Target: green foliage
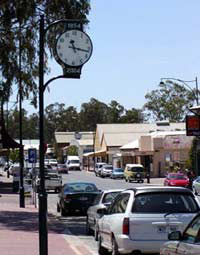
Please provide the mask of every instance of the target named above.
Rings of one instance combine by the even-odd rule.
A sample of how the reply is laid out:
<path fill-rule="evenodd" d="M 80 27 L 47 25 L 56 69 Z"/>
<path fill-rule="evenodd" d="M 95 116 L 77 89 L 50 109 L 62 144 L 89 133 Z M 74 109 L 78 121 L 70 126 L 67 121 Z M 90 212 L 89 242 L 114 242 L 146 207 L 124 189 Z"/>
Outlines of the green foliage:
<path fill-rule="evenodd" d="M 19 84 L 21 78 L 22 91 L 22 95 L 24 99 L 30 99 L 32 104 L 36 106 L 38 89 L 37 83 L 38 75 L 38 66 L 39 58 L 38 54 L 39 50 L 39 23 L 41 15 L 44 15 L 45 24 L 45 28 L 50 24 L 59 19 L 78 19 L 83 20 L 84 25 L 88 23 L 87 16 L 90 10 L 90 0 L 72 0 L 68 1 L 64 0 L 17 0 L 9 0 L 7 1 L 1 1 L 0 4 L 0 65 L 2 79 L 7 85 L 9 95 L 12 95 L 12 86 L 15 84 Z M 53 50 L 57 36 L 64 31 L 64 24 L 52 26 L 46 35 L 45 46 L 45 54 L 44 71 L 48 73 L 48 56 L 47 52 L 50 52 L 51 58 L 53 55 Z M 20 66 L 19 55 L 21 55 L 21 64 Z"/>
<path fill-rule="evenodd" d="M 72 156 L 73 155 L 78 156 L 78 148 L 74 145 L 70 146 L 67 148 L 67 154 L 68 156 Z"/>
<path fill-rule="evenodd" d="M 193 105 L 195 99 L 195 95 L 194 91 L 188 90 L 184 85 L 168 81 L 160 84 L 158 89 L 154 90 L 149 93 L 146 94 L 145 97 L 147 99 L 147 103 L 145 103 L 144 108 L 144 109 L 148 111 L 149 117 L 153 117 L 156 120 L 164 120 L 168 119 L 171 122 L 177 122 L 182 121 L 184 120 L 189 108 Z"/>
<path fill-rule="evenodd" d="M 79 112 L 72 106 L 66 108 L 64 104 L 60 103 L 51 104 L 46 107 L 44 113 L 44 133 L 45 141 L 52 144 L 54 143 L 54 132 L 65 132 L 88 131 L 96 131 L 96 124 L 117 123 L 142 123 L 144 119 L 142 110 L 133 108 L 127 111 L 125 108 L 115 101 L 111 101 L 111 103 L 107 105 L 105 103 L 101 102 L 92 97 L 88 103 L 83 103 Z M 23 108 L 22 113 L 22 121 L 23 139 L 39 139 L 39 119 L 38 114 L 35 113 L 29 116 Z M 6 114 L 5 113 L 6 127 L 8 127 L 8 133 L 15 139 L 19 139 L 19 112 L 17 108 L 15 108 Z"/>
<path fill-rule="evenodd" d="M 19 152 L 19 150 L 17 149 L 13 149 L 15 150 L 11 150 L 9 153 L 9 158 L 13 163 L 18 162 L 19 162 L 20 157 Z"/>

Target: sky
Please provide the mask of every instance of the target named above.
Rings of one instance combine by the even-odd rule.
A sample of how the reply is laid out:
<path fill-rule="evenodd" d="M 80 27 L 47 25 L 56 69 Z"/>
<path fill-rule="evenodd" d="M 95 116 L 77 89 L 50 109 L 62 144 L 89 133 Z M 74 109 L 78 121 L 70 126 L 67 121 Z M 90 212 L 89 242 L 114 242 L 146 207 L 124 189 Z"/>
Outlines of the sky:
<path fill-rule="evenodd" d="M 73 106 L 79 111 L 82 103 L 89 102 L 92 97 L 104 103 L 109 104 L 112 100 L 116 100 L 120 104 L 128 110 L 134 108 L 141 109 L 146 102 L 145 95 L 158 87 L 161 78 L 166 77 L 171 77 L 188 81 L 195 80 L 196 76 L 200 80 L 200 0 L 166 0 L 168 1 L 156 0 L 91 0 L 91 10 L 88 18 L 90 22 L 86 31 L 93 43 L 93 53 L 90 59 L 83 67 L 80 79 L 60 79 L 53 82 L 49 85 L 50 91 L 45 90 L 44 97 L 44 107 L 50 104 L 59 103 L 64 103 L 66 107 Z M 50 60 L 51 73 L 45 77 L 45 82 L 55 76 L 62 74 L 62 69 L 56 61 Z M 27 109 L 29 113 L 36 111 L 24 102 L 23 107 Z M 189 85 L 194 89 L 195 85 L 192 81 Z"/>

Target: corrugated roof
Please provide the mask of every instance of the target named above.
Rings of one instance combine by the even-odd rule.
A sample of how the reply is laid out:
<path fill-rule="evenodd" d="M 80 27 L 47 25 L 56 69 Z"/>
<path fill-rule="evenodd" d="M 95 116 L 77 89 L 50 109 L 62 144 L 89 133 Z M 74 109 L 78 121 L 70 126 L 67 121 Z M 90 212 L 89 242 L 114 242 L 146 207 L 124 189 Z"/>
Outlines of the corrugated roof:
<path fill-rule="evenodd" d="M 108 146 L 115 146 L 120 147 L 133 141 L 134 140 L 139 139 L 141 136 L 147 134 L 145 133 L 105 133 L 104 135 L 107 147 Z"/>
<path fill-rule="evenodd" d="M 131 142 L 127 144 L 126 144 L 119 149 L 135 149 L 139 148 L 139 141 L 137 140 L 135 140 Z"/>
<path fill-rule="evenodd" d="M 71 143 L 72 140 L 76 140 L 75 137 L 75 132 L 55 132 L 55 138 L 57 143 L 62 143 L 66 144 L 67 143 Z M 94 132 L 80 132 L 79 133 L 81 136 L 81 138 L 77 140 L 79 141 L 86 140 L 91 140 L 93 141 L 93 138 Z M 91 143 L 93 144 L 93 142 Z"/>
<path fill-rule="evenodd" d="M 97 130 L 99 134 L 100 143 L 102 139 L 103 134 L 105 137 L 107 146 L 122 146 L 134 140 L 139 139 L 141 135 L 149 134 L 149 133 L 157 131 L 170 131 L 181 130 L 185 130 L 185 124 L 184 122 L 182 123 L 169 123 L 169 125 L 158 125 L 155 123 L 143 123 L 121 124 L 97 124 Z"/>

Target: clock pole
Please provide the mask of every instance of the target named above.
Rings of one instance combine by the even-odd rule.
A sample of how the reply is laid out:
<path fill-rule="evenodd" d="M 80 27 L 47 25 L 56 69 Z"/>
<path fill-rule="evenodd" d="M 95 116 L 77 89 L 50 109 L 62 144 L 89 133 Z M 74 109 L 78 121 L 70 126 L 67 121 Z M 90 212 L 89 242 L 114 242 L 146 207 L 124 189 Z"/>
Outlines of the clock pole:
<path fill-rule="evenodd" d="M 56 77 L 50 78 L 44 85 L 44 40 L 46 32 L 48 31 L 50 27 L 63 23 L 65 24 L 65 30 L 76 29 L 83 31 L 82 25 L 83 21 L 77 20 L 70 20 L 66 19 L 58 20 L 50 24 L 45 28 L 44 23 L 44 15 L 41 15 L 40 19 L 39 42 L 39 134 L 40 140 L 39 157 L 40 163 L 39 161 L 40 171 L 40 184 L 38 196 L 39 204 L 39 255 L 48 255 L 48 235 L 47 216 L 48 212 L 47 208 L 47 195 L 45 187 L 44 162 L 44 102 L 44 92 L 46 87 L 53 81 L 60 78 L 80 78 L 81 69 L 83 65 L 77 66 L 70 66 L 60 62 L 56 56 L 55 57 L 58 62 L 62 66 L 63 70 L 63 74 Z M 76 46 L 76 47 L 71 43 L 73 51 L 82 51 L 82 49 Z M 91 51 L 89 56 L 86 62 L 88 61 L 92 53 Z"/>

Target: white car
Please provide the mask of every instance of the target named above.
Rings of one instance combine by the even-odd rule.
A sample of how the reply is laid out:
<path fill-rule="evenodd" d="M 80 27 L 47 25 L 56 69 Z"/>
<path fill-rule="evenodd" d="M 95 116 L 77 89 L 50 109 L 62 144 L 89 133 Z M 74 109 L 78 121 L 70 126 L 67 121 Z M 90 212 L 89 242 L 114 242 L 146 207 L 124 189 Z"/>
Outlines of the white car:
<path fill-rule="evenodd" d="M 180 231 L 173 232 L 168 235 L 169 240 L 172 240 L 167 242 L 162 246 L 162 247 L 160 251 L 160 255 L 199 255 L 200 253 L 200 214 L 198 214 L 189 224 L 182 234 Z"/>
<path fill-rule="evenodd" d="M 102 166 L 100 171 L 100 175 L 102 178 L 106 177 L 110 177 L 112 173 L 113 169 L 113 166 L 109 164 L 106 164 Z"/>
<path fill-rule="evenodd" d="M 109 206 L 116 195 L 120 193 L 123 189 L 111 189 L 109 190 L 105 190 L 100 193 L 96 198 L 94 201 L 93 205 L 88 208 L 87 213 L 86 226 L 86 230 L 87 234 L 92 234 L 94 233 L 95 240 L 97 241 L 98 239 L 98 223 L 99 215 L 97 212 L 97 210 L 101 208 L 105 208 L 105 206 Z"/>
<path fill-rule="evenodd" d="M 185 188 L 179 187 L 148 186 L 136 187 L 123 191 L 115 197 L 109 208 L 99 209 L 96 211 L 102 216 L 98 221 L 99 230 L 98 247 L 99 254 L 104 254 L 109 251 L 112 251 L 112 254 L 138 254 L 142 253 L 146 254 L 155 253 L 159 253 L 161 247 L 168 239 L 168 233 L 174 231 L 183 231 L 186 226 L 197 213 L 200 208 L 198 200 L 194 195 L 191 190 Z"/>
<path fill-rule="evenodd" d="M 96 176 L 100 176 L 100 172 L 103 165 L 107 165 L 106 164 L 105 162 L 97 162 L 95 165 L 95 174 Z"/>
<path fill-rule="evenodd" d="M 200 193 L 200 176 L 199 176 L 193 181 L 192 185 L 192 189 L 195 194 L 195 195 L 199 195 Z"/>

